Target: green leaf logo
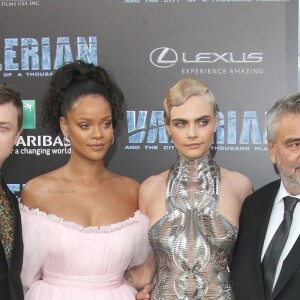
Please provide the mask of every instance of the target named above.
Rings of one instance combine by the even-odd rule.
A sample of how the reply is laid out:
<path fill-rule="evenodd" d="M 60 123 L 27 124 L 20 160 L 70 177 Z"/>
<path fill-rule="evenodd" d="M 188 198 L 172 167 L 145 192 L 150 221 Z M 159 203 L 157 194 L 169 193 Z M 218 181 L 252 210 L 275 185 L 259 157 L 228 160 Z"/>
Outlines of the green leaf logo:
<path fill-rule="evenodd" d="M 25 129 L 36 129 L 36 111 L 35 100 L 22 100 L 23 104 L 23 123 L 22 128 Z"/>

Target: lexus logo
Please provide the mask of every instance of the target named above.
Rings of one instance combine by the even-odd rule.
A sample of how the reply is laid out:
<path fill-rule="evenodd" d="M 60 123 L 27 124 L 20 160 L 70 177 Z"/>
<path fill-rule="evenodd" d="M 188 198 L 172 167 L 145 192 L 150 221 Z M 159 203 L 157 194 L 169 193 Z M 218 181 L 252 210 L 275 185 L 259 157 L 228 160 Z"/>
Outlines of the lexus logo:
<path fill-rule="evenodd" d="M 178 56 L 175 50 L 172 49 L 167 47 L 161 47 L 153 50 L 150 54 L 150 62 L 155 66 L 161 68 L 167 68 L 172 66 L 177 62 L 178 58 Z"/>

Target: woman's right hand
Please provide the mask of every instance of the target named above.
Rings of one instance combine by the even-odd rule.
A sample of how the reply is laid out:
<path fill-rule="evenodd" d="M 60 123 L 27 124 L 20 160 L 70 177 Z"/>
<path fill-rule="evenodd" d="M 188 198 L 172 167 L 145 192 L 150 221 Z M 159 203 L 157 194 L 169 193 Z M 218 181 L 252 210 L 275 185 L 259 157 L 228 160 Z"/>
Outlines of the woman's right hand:
<path fill-rule="evenodd" d="M 153 284 L 147 284 L 149 285 L 145 285 L 142 290 L 140 290 L 136 296 L 136 299 L 139 300 L 149 300 L 150 298 L 150 294 L 153 287 Z"/>

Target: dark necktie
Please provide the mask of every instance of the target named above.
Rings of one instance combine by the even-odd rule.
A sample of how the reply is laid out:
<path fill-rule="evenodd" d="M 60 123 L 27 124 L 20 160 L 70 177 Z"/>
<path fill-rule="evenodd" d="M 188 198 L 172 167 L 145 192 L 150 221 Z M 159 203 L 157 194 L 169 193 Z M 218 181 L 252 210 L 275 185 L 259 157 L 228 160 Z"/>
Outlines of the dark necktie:
<path fill-rule="evenodd" d="M 284 218 L 282 222 L 275 233 L 268 247 L 262 262 L 264 276 L 264 280 L 265 288 L 266 295 L 271 295 L 273 287 L 274 279 L 278 263 L 280 256 L 285 244 L 288 237 L 293 217 L 293 213 L 296 206 L 299 201 L 299 199 L 292 197 L 288 196 L 283 198 L 285 210 L 284 211 Z"/>

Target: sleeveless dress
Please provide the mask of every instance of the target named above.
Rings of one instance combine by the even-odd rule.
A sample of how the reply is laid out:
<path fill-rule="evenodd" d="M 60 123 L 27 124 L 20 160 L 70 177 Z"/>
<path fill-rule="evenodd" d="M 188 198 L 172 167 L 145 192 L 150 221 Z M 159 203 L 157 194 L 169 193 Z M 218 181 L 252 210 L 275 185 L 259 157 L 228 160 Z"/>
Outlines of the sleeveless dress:
<path fill-rule="evenodd" d="M 26 293 L 25 300 L 123 300 L 135 299 L 137 291 L 132 287 L 123 282 L 126 269 L 143 263 L 149 255 L 151 249 L 147 240 L 148 218 L 139 211 L 136 211 L 134 216 L 122 222 L 107 226 L 95 227 L 84 227 L 72 222 L 68 222 L 54 215 L 49 215 L 37 209 L 30 210 L 20 203 L 24 245 L 24 252 L 23 267 L 21 275 L 22 282 Z"/>
<path fill-rule="evenodd" d="M 166 197 L 166 214 L 149 229 L 149 240 L 154 252 L 157 264 L 156 283 L 151 294 L 151 300 L 189 300 L 193 299 L 202 300 L 221 300 L 234 299 L 231 282 L 229 267 L 234 246 L 237 236 L 237 228 L 218 212 L 218 204 L 220 185 L 220 170 L 210 155 L 195 160 L 179 157 L 170 170 L 167 182 Z"/>

